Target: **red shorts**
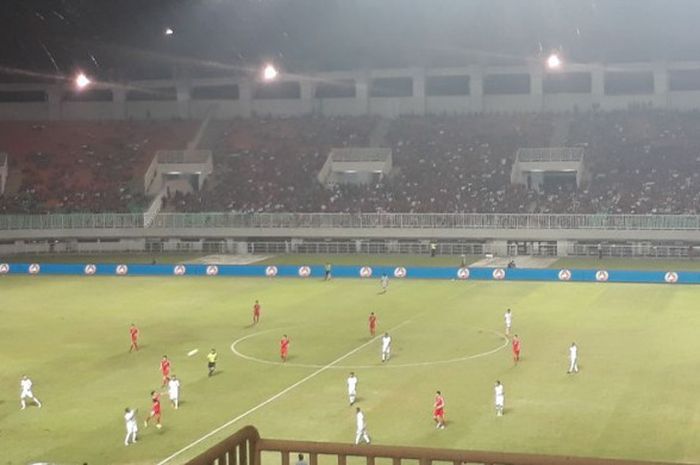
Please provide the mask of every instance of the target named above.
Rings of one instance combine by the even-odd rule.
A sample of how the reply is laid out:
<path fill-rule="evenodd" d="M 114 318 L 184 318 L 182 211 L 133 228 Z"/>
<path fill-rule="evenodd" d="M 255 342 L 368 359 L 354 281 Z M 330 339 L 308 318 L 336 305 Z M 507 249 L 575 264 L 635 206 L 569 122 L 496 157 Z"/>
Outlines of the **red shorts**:
<path fill-rule="evenodd" d="M 520 352 L 520 350 L 513 350 L 513 354 L 517 356 L 519 356 Z"/>
<path fill-rule="evenodd" d="M 163 377 L 169 377 L 169 370 L 167 371 L 163 371 L 162 373 Z"/>
<path fill-rule="evenodd" d="M 442 408 L 437 408 L 439 409 L 434 409 L 433 416 L 436 417 L 443 417 L 444 415 L 444 409 Z"/>
<path fill-rule="evenodd" d="M 159 416 L 161 413 L 160 406 L 156 407 L 154 407 L 151 412 L 151 416 Z"/>
<path fill-rule="evenodd" d="M 370 325 L 369 327 L 371 331 L 375 331 L 376 329 L 376 325 Z"/>
<path fill-rule="evenodd" d="M 288 350 L 281 350 L 280 354 L 282 357 L 286 357 L 288 354 Z"/>

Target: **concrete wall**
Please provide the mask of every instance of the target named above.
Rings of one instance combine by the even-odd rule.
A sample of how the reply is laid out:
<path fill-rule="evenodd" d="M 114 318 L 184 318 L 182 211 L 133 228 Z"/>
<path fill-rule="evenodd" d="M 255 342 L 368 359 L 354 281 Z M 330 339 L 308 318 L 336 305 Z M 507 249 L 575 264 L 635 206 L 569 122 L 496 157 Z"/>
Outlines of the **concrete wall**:
<path fill-rule="evenodd" d="M 315 114 L 332 116 L 374 114 L 390 117 L 414 114 L 553 112 L 583 111 L 598 108 L 605 110 L 625 109 L 633 105 L 649 105 L 654 107 L 684 110 L 700 108 L 700 82 L 697 90 L 672 91 L 669 87 L 669 71 L 686 70 L 700 70 L 700 62 L 676 63 L 647 63 L 564 65 L 562 72 L 590 73 L 590 92 L 574 93 L 545 93 L 543 83 L 549 71 L 540 66 L 471 67 L 426 69 L 416 68 L 324 73 L 309 76 L 283 75 L 280 79 L 299 83 L 300 96 L 288 99 L 258 99 L 254 97 L 255 81 L 248 78 L 195 79 L 187 81 L 143 81 L 123 83 L 110 89 L 109 83 L 100 84 L 113 92 L 113 102 L 66 101 L 60 97 L 69 90 L 58 86 L 29 84 L 1 84 L 0 90 L 9 92 L 41 89 L 47 96 L 47 102 L 0 103 L 0 120 L 37 120 L 56 119 L 73 120 L 202 118 L 210 112 L 219 119 L 257 115 L 285 116 Z M 606 78 L 626 72 L 646 73 L 653 76 L 653 90 L 647 93 L 627 95 L 606 95 Z M 522 94 L 484 94 L 484 75 L 529 75 L 530 91 Z M 433 76 L 466 76 L 469 80 L 468 94 L 447 96 L 426 95 L 426 81 Z M 373 79 L 408 78 L 411 83 L 410 95 L 399 97 L 372 97 L 371 90 Z M 319 82 L 342 81 L 355 82 L 355 98 L 316 98 L 315 90 Z M 238 99 L 200 100 L 191 99 L 193 87 L 238 86 Z M 176 88 L 176 99 L 171 101 L 127 101 L 125 88 L 142 90 Z"/>

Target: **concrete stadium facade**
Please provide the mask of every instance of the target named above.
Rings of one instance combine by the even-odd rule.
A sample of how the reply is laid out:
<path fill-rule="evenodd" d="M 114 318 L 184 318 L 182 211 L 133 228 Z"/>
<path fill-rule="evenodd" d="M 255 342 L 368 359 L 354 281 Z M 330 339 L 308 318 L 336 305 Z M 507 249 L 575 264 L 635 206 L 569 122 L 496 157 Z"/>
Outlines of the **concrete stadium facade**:
<path fill-rule="evenodd" d="M 225 78 L 134 81 L 126 83 L 96 83 L 93 87 L 94 99 L 87 93 L 81 96 L 66 83 L 53 85 L 39 84 L 0 84 L 0 120 L 40 120 L 201 119 L 208 115 L 221 119 L 256 116 L 345 115 L 380 115 L 386 117 L 405 115 L 440 114 L 559 112 L 598 110 L 609 111 L 641 106 L 680 110 L 700 109 L 700 62 L 676 62 L 669 63 L 569 64 L 556 71 L 548 70 L 540 64 L 525 66 L 473 66 L 457 68 L 416 68 L 371 70 L 300 75 L 282 74 L 276 84 L 263 83 L 252 78 Z M 264 94 L 265 86 L 288 86 L 286 95 Z M 439 82 L 447 83 L 451 88 L 440 88 Z M 382 86 L 388 86 L 388 92 L 382 91 Z"/>

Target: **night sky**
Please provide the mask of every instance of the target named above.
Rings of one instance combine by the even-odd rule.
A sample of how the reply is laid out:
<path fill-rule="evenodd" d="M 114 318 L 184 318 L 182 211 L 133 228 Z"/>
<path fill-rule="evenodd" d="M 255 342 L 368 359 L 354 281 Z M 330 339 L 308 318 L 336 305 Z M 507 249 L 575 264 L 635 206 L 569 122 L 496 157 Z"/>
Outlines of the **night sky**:
<path fill-rule="evenodd" d="M 259 66 L 264 60 L 273 60 L 287 70 L 301 72 L 379 67 L 460 65 L 474 62 L 517 63 L 538 59 L 557 49 L 571 62 L 605 61 L 700 60 L 700 35 L 696 29 L 700 19 L 700 1 L 694 0 L 1 0 L 0 5 L 0 76 L 3 81 L 49 80 L 54 76 L 68 76 L 80 69 L 102 79 L 169 77 L 175 72 L 198 76 L 236 74 Z M 169 27 L 175 32 L 168 36 L 163 32 Z"/>

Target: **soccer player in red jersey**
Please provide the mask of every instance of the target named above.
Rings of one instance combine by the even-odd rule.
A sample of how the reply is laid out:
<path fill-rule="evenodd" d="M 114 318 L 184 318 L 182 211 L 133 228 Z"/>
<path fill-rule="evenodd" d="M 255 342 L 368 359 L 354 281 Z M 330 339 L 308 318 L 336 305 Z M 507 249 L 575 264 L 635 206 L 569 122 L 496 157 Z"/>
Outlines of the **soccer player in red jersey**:
<path fill-rule="evenodd" d="M 162 375 L 162 387 L 166 385 L 168 383 L 169 379 L 171 364 L 166 355 L 164 355 L 161 360 L 160 364 L 160 368 Z"/>
<path fill-rule="evenodd" d="M 375 314 L 373 313 L 375 312 L 371 312 L 369 316 L 369 330 L 372 337 L 374 337 L 376 332 L 377 319 Z"/>
<path fill-rule="evenodd" d="M 433 418 L 436 423 L 436 429 L 445 429 L 444 412 L 445 401 L 440 391 L 437 391 L 434 402 Z"/>
<path fill-rule="evenodd" d="M 258 301 L 259 300 L 256 300 L 253 309 L 253 324 L 257 324 L 259 321 L 260 317 L 260 313 L 261 307 Z"/>
<path fill-rule="evenodd" d="M 160 394 L 155 391 L 151 391 L 152 408 L 149 415 L 144 422 L 144 426 L 148 428 L 149 422 L 152 418 L 156 418 L 156 427 L 160 429 L 162 427 L 161 422 L 161 413 Z"/>
<path fill-rule="evenodd" d="M 516 362 L 517 363 L 520 359 L 521 344 L 520 339 L 519 339 L 517 334 L 513 336 L 512 343 L 512 349 L 514 362 Z"/>
<path fill-rule="evenodd" d="M 137 327 L 132 323 L 129 330 L 131 339 L 131 344 L 129 352 L 133 352 L 131 351 L 134 350 L 138 351 L 138 337 L 139 331 Z"/>
<path fill-rule="evenodd" d="M 280 343 L 280 356 L 283 362 L 287 361 L 289 345 L 289 340 L 286 334 L 285 334 L 281 340 Z"/>

